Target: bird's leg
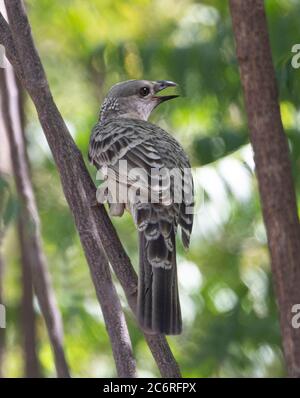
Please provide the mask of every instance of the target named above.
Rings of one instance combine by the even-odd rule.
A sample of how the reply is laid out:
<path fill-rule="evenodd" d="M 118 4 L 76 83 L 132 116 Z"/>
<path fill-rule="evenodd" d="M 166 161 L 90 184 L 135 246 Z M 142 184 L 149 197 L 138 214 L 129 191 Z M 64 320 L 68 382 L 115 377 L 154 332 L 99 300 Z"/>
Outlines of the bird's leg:
<path fill-rule="evenodd" d="M 108 203 L 109 205 L 109 212 L 110 216 L 116 216 L 121 217 L 123 215 L 125 208 L 125 207 L 124 203 Z"/>

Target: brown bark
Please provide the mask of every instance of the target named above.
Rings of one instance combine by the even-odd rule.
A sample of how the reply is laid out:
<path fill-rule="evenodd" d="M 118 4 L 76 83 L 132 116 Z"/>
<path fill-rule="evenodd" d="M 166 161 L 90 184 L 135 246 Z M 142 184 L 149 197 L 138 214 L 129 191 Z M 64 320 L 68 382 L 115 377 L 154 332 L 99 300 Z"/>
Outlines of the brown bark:
<path fill-rule="evenodd" d="M 6 1 L 13 37 L 12 39 L 9 28 L 3 19 L 0 19 L 1 42 L 6 48 L 7 56 L 15 68 L 16 72 L 28 91 L 36 107 L 40 121 L 52 152 L 59 171 L 64 192 L 73 215 L 91 272 L 93 280 L 99 282 L 95 285 L 98 296 L 103 295 L 106 288 L 104 278 L 110 278 L 109 266 L 104 256 L 109 260 L 124 290 L 131 307 L 135 313 L 137 286 L 137 276 L 109 218 L 103 206 L 94 207 L 96 190 L 86 168 L 81 154 L 75 144 L 53 100 L 42 65 L 32 40 L 30 27 L 24 10 L 21 6 L 20 0 Z M 163 377 L 180 377 L 180 371 L 164 336 L 152 336 L 146 335 L 147 342 Z M 108 303 L 108 308 L 111 308 L 111 303 Z M 23 61 L 22 67 L 19 60 Z"/>
<path fill-rule="evenodd" d="M 275 290 L 278 302 L 284 353 L 289 375 L 300 377 L 300 331 L 292 327 L 292 306 L 300 303 L 300 228 L 296 203 L 296 199 L 289 156 L 288 142 L 284 132 L 280 114 L 274 68 L 273 66 L 266 19 L 263 1 L 259 0 L 248 1 L 230 0 L 230 6 L 237 53 L 250 133 L 250 138 L 253 148 L 263 216 L 267 232 Z"/>

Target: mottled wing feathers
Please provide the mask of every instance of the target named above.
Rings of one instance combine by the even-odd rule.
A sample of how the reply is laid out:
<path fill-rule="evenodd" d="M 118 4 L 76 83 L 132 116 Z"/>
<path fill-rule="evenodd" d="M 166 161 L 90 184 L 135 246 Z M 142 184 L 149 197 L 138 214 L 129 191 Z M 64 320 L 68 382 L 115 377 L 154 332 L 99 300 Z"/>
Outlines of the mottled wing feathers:
<path fill-rule="evenodd" d="M 117 178 L 121 179 L 118 165 L 120 160 L 127 160 L 128 170 L 136 168 L 142 168 L 146 175 L 143 188 L 150 195 L 159 196 L 161 203 L 131 203 L 130 209 L 139 231 L 143 231 L 147 240 L 147 251 L 150 264 L 167 268 L 171 266 L 171 252 L 173 248 L 170 236 L 172 227 L 176 232 L 176 225 L 180 225 L 182 229 L 182 239 L 184 246 L 188 248 L 193 221 L 192 209 L 193 203 L 193 182 L 188 159 L 179 143 L 169 134 L 157 126 L 141 120 L 117 118 L 97 124 L 93 130 L 90 143 L 89 156 L 90 161 L 98 168 L 105 166 L 112 168 L 117 174 Z M 151 169 L 160 170 L 164 168 L 175 169 L 175 178 L 167 181 L 162 174 L 152 178 L 151 192 L 148 187 L 151 180 Z M 174 203 L 175 195 L 181 195 L 184 200 L 180 203 Z M 176 178 L 184 178 L 185 182 L 182 186 L 176 183 Z M 169 189 L 171 194 L 171 204 L 168 200 Z M 183 195 L 184 191 L 189 192 L 189 196 Z M 128 181 L 129 186 L 134 181 Z"/>

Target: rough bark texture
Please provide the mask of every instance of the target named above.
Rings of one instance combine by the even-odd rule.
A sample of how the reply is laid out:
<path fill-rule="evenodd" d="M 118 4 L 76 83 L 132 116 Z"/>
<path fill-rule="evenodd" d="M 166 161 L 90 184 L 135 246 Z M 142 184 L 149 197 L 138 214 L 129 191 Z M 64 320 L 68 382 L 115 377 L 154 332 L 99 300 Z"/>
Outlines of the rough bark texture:
<path fill-rule="evenodd" d="M 102 296 L 109 313 L 113 312 L 111 298 L 107 300 L 105 294 L 108 286 L 111 282 L 109 264 L 105 258 L 103 248 L 124 290 L 131 307 L 135 313 L 137 288 L 137 276 L 109 218 L 103 206 L 95 207 L 96 188 L 86 168 L 81 154 L 75 144 L 53 100 L 43 68 L 31 37 L 31 30 L 24 10 L 20 1 L 11 0 L 6 2 L 14 39 L 13 40 L 8 26 L 0 15 L 0 41 L 5 46 L 7 56 L 36 106 L 40 121 L 52 152 L 60 174 L 63 189 L 74 218 L 90 269 L 98 297 Z M 162 375 L 166 377 L 180 377 L 180 372 L 164 335 L 152 336 L 146 335 L 146 339 Z M 111 290 L 109 295 L 114 297 L 116 293 Z M 118 330 L 113 328 L 110 333 L 118 333 Z M 19 59 L 23 60 L 21 68 Z M 129 340 L 124 344 L 129 346 Z M 123 332 L 126 326 L 123 324 Z"/>
<path fill-rule="evenodd" d="M 254 152 L 254 157 L 264 220 L 267 232 L 275 289 L 279 307 L 283 347 L 289 376 L 300 377 L 300 330 L 292 327 L 292 305 L 300 303 L 300 229 L 287 140 L 283 130 L 278 101 L 278 97 L 263 1 L 259 0 L 247 1 L 231 0 L 230 5 L 237 52 L 250 132 L 250 138 Z"/>

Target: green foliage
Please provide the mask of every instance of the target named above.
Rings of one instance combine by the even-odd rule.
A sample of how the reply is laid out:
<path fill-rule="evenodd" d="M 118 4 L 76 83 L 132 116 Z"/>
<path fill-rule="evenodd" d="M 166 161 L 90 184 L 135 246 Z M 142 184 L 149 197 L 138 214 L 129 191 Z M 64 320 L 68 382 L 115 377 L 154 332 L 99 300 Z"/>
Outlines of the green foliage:
<path fill-rule="evenodd" d="M 164 105 L 155 112 L 152 121 L 173 132 L 189 153 L 194 167 L 203 166 L 195 172 L 198 207 L 190 252 L 186 253 L 178 242 L 180 289 L 185 328 L 183 335 L 168 339 L 185 376 L 283 376 L 285 372 L 282 358 L 277 309 L 275 303 L 264 229 L 262 221 L 249 141 L 227 1 L 153 0 L 110 1 L 28 0 L 29 14 L 35 38 L 57 103 L 79 147 L 86 156 L 91 128 L 97 120 L 101 101 L 110 86 L 120 80 L 137 78 L 173 80 L 180 84 L 181 98 Z M 109 343 L 84 256 L 59 183 L 59 178 L 37 120 L 32 104 L 26 101 L 26 129 L 35 187 L 42 223 L 44 244 L 64 321 L 67 352 L 73 376 L 114 376 L 115 372 Z M 291 47 L 296 43 L 300 14 L 300 6 L 296 1 L 268 0 L 266 4 L 273 55 L 279 85 L 282 116 L 289 140 L 296 185 L 299 192 L 300 138 L 299 134 L 300 70 L 291 69 Z M 18 267 L 19 253 L 15 250 L 16 238 L 11 230 L 5 242 L 5 252 L 8 263 L 5 287 L 9 314 L 7 376 L 21 376 L 20 331 L 18 322 L 19 290 Z M 141 334 L 137 330 L 120 287 L 119 291 L 126 311 L 140 376 L 159 375 Z M 134 226 L 128 215 L 114 223 L 134 264 L 138 261 L 137 245 Z M 36 307 L 38 318 L 38 340 L 39 352 L 45 376 L 54 376 L 53 360 L 39 311 Z M 12 201 L 6 211 L 5 222 L 12 219 L 15 207 Z M 95 177 L 94 168 L 89 169 Z"/>

